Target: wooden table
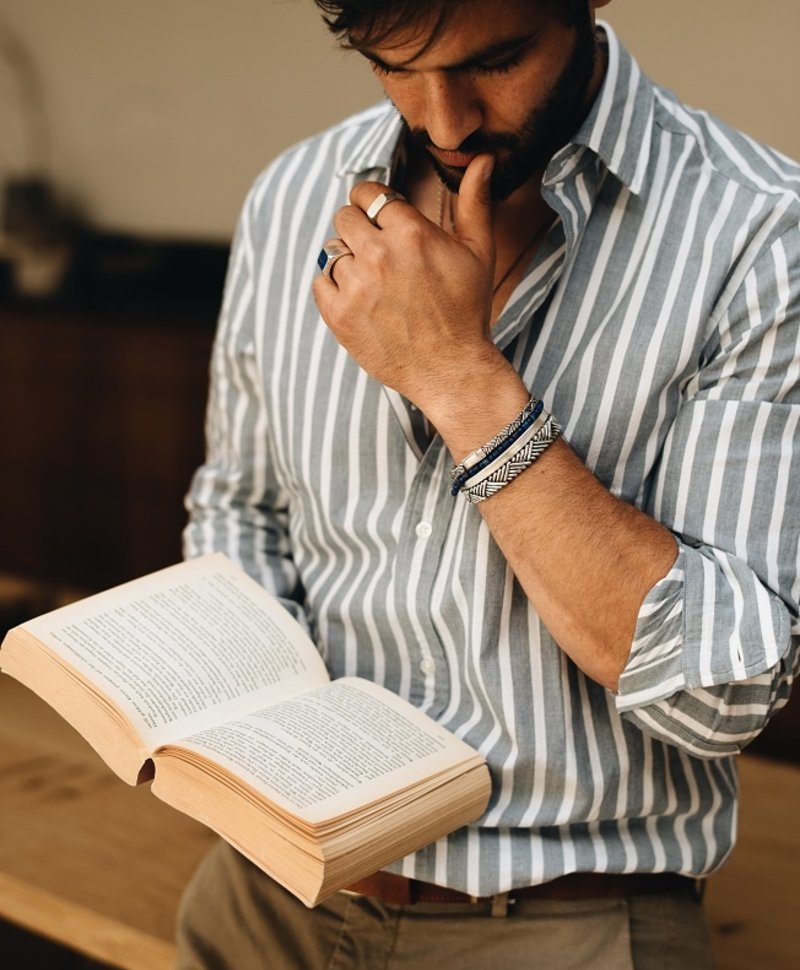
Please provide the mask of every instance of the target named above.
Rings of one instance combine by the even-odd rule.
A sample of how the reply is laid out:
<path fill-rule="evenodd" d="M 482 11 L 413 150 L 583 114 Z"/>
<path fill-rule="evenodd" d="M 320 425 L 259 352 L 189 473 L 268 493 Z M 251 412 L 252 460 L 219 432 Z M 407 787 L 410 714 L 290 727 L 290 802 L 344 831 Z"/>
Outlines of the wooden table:
<path fill-rule="evenodd" d="M 173 928 L 180 891 L 214 838 L 208 830 L 161 803 L 145 787 L 133 790 L 113 776 L 81 738 L 36 697 L 6 676 L 0 676 L 0 917 L 123 970 L 169 970 L 174 957 Z M 797 914 L 800 910 L 800 771 L 798 767 L 745 756 L 741 763 L 743 792 L 740 842 L 729 865 L 710 881 L 707 898 L 719 970 L 796 970 L 800 965 L 800 934 L 797 930 Z"/>
<path fill-rule="evenodd" d="M 146 787 L 131 788 L 113 775 L 79 736 L 42 701 L 7 676 L 0 676 L 0 917 L 124 970 L 169 970 L 174 961 L 173 929 L 178 901 L 185 883 L 215 838 L 209 830 L 163 804 Z"/>

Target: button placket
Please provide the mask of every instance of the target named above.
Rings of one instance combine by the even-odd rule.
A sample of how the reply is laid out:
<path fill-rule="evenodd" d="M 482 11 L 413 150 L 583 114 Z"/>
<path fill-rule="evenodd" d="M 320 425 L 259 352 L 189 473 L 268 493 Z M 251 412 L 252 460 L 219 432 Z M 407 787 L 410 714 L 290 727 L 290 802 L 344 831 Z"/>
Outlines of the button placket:
<path fill-rule="evenodd" d="M 425 454 L 415 475 L 408 496 L 401 532 L 395 576 L 398 592 L 405 590 L 406 607 L 414 617 L 412 624 L 414 636 L 411 659 L 411 701 L 423 705 L 432 716 L 446 704 L 449 694 L 448 671 L 444 655 L 444 648 L 435 625 L 430 601 L 440 562 L 452 508 L 452 497 L 443 485 L 449 465 L 449 456 L 440 440 L 435 439 Z"/>

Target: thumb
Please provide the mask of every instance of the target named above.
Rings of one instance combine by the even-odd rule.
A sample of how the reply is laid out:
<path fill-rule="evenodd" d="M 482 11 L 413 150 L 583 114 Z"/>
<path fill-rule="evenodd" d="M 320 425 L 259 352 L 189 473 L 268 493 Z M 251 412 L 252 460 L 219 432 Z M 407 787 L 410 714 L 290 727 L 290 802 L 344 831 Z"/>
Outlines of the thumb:
<path fill-rule="evenodd" d="M 476 156 L 470 163 L 462 179 L 458 195 L 458 204 L 455 222 L 456 237 L 469 247 L 480 259 L 491 260 L 493 255 L 491 180 L 495 159 L 493 155 L 486 153 Z"/>

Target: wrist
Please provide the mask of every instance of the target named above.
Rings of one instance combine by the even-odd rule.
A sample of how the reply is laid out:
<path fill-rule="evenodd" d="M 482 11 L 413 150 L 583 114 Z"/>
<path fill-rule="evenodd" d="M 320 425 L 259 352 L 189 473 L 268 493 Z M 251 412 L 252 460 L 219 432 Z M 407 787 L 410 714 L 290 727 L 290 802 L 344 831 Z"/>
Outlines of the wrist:
<path fill-rule="evenodd" d="M 425 403 L 420 405 L 426 415 L 443 439 L 456 463 L 495 435 L 524 408 L 530 398 L 530 393 L 515 370 L 492 344 L 492 352 L 460 367 L 458 375 L 431 394 Z"/>

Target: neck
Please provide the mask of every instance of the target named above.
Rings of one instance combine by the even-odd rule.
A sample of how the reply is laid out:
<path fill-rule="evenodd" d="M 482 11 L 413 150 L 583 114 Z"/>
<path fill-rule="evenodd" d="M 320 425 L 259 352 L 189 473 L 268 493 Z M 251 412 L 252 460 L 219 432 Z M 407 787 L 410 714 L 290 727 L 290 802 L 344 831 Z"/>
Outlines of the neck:
<path fill-rule="evenodd" d="M 530 226 L 532 219 L 543 218 L 552 213 L 542 198 L 541 187 L 543 172 L 537 172 L 506 199 L 493 205 L 493 225 L 497 236 L 515 236 L 519 226 Z"/>

